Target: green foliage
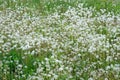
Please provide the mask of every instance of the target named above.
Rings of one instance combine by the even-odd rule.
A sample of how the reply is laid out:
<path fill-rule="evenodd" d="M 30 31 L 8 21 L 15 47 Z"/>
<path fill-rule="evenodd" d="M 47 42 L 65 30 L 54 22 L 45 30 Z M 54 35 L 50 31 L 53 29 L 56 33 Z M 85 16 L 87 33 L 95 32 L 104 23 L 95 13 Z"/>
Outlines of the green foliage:
<path fill-rule="evenodd" d="M 109 0 L 67 0 L 69 1 L 61 0 L 54 0 L 56 1 L 52 0 L 16 0 L 18 1 L 11 0 L 7 0 L 3 1 L 5 0 L 0 0 L 0 5 L 4 4 L 4 8 L 3 5 L 0 9 L 4 10 L 4 9 L 9 7 L 14 9 L 18 7 L 19 6 L 23 7 L 27 7 L 35 9 L 40 11 L 40 14 L 41 12 L 44 16 L 45 15 L 58 11 L 56 12 L 62 13 L 66 11 L 70 6 L 72 7 L 76 7 L 77 5 L 78 4 L 82 2 L 82 4 L 83 2 L 85 7 L 89 7 L 91 6 L 96 8 L 96 10 L 100 11 L 100 9 L 105 9 L 108 11 L 106 12 L 112 11 L 116 13 L 116 14 L 120 12 L 120 8 L 119 4 L 120 5 L 118 1 L 116 0 L 115 1 Z"/>
<path fill-rule="evenodd" d="M 119 7 L 120 3 L 118 1 L 120 0 L 82 0 L 83 4 L 84 3 L 86 4 L 83 6 L 88 7 L 92 6 L 95 7 L 97 11 L 100 11 L 100 9 L 106 9 L 107 12 L 105 13 L 113 11 L 114 13 L 118 14 L 120 11 L 120 5 Z"/>
<path fill-rule="evenodd" d="M 31 74 L 33 74 L 33 71 L 34 73 L 37 67 L 37 64 L 34 65 L 34 62 L 37 62 L 36 58 L 35 58 L 31 55 L 27 54 L 29 55 L 23 55 L 23 51 L 22 53 L 21 50 L 16 50 L 14 49 L 12 50 L 7 54 L 0 55 L 2 56 L 0 57 L 3 63 L 3 67 L 2 65 L 3 69 L 1 70 L 5 69 L 9 70 L 7 72 L 9 73 L 0 73 L 1 76 L 2 74 L 3 78 L 5 75 L 5 79 L 12 79 L 10 80 L 14 79 L 21 80 L 26 79 L 27 76 Z M 16 78 L 15 75 L 19 75 L 19 79 Z M 24 77 L 20 75 L 25 74 L 25 76 Z"/>

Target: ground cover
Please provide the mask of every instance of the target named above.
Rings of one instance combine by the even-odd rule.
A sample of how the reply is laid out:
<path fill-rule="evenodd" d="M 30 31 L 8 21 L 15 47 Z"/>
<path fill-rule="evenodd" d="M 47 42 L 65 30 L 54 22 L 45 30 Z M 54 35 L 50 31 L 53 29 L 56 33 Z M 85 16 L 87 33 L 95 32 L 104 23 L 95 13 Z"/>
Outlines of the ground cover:
<path fill-rule="evenodd" d="M 120 20 L 120 16 L 119 11 L 120 9 L 117 1 L 105 0 L 83 0 L 85 1 L 77 0 L 54 0 L 56 1 L 50 0 L 51 1 L 43 0 L 10 0 L 0 0 L 0 58 L 0 80 L 119 80 L 120 78 Z"/>

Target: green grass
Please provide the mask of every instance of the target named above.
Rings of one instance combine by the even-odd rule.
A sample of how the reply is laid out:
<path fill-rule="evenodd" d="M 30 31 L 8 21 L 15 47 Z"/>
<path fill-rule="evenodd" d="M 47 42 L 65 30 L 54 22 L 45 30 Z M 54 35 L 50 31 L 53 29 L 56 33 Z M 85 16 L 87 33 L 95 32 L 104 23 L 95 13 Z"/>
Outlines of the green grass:
<path fill-rule="evenodd" d="M 35 63 L 33 62 L 37 62 L 37 58 L 36 58 L 31 55 L 24 55 L 22 51 L 23 50 L 14 50 L 16 49 L 12 50 L 8 53 L 7 54 L 5 53 L 0 54 L 1 57 L 0 57 L 3 62 L 3 69 L 2 70 L 8 67 L 7 72 L 8 72 L 7 76 L 6 74 L 2 73 L 0 73 L 1 74 L 0 77 L 1 79 L 2 77 L 2 80 L 5 78 L 6 79 L 10 79 L 10 80 L 14 79 L 19 80 L 25 80 L 28 75 L 33 74 L 34 71 L 35 73 L 35 71 L 38 66 L 37 64 L 33 65 L 30 65 Z M 13 75 L 18 74 L 21 78 L 18 79 Z M 20 63 L 22 66 L 20 70 L 17 69 L 17 68 Z M 26 74 L 24 77 L 20 76 L 22 74 Z M 23 73 L 20 73 L 21 70 Z M 8 60 L 8 64 L 7 62 Z"/>
<path fill-rule="evenodd" d="M 18 0 L 15 2 L 12 0 L 0 0 L 0 5 L 2 4 L 6 4 L 0 8 L 0 10 L 4 10 L 6 8 L 10 8 L 14 9 L 18 7 L 19 6 L 23 7 L 27 7 L 32 8 L 39 11 L 42 15 L 48 15 L 48 14 L 56 12 L 63 13 L 71 6 L 72 7 L 76 7 L 77 5 L 77 4 L 81 3 L 81 2 L 85 4 L 84 6 L 89 8 L 91 6 L 96 8 L 96 10 L 100 11 L 100 9 L 104 9 L 108 10 L 105 12 L 109 12 L 112 11 L 117 14 L 120 12 L 120 8 L 119 4 L 120 6 L 119 0 L 113 0 L 115 1 L 111 0 L 70 0 L 66 1 L 62 0 L 54 0 L 56 1 L 52 0 Z"/>
<path fill-rule="evenodd" d="M 78 1 L 72 0 L 68 2 L 67 2 L 63 0 L 54 0 L 56 1 L 52 0 L 18 0 L 17 2 L 13 2 L 12 0 L 11 1 L 9 0 L 3 1 L 5 0 L 0 0 L 0 4 L 5 4 L 5 7 L 1 7 L 0 9 L 3 10 L 6 8 L 10 8 L 9 7 L 14 9 L 18 7 L 15 6 L 27 7 L 32 8 L 36 10 L 37 10 L 44 15 L 45 15 L 55 12 L 56 10 L 60 12 L 61 14 L 61 12 L 65 12 L 68 8 L 70 6 L 75 7 L 76 6 Z"/>
<path fill-rule="evenodd" d="M 119 4 L 120 6 L 119 0 L 84 0 L 81 2 L 85 3 L 86 8 L 87 7 L 92 6 L 96 8 L 96 10 L 100 11 L 100 9 L 106 9 L 106 12 L 111 12 L 112 11 L 117 14 L 120 12 L 120 8 Z"/>

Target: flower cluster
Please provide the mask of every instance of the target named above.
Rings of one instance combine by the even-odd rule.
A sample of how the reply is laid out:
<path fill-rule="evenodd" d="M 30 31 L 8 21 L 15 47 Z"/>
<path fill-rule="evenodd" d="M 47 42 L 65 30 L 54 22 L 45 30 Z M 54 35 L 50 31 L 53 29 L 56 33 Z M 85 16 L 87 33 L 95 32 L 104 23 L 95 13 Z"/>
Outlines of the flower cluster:
<path fill-rule="evenodd" d="M 100 12 L 98 12 L 93 8 L 92 7 L 88 8 L 83 8 L 83 4 L 79 4 L 77 8 L 73 8 L 71 7 L 64 13 L 59 14 L 56 12 L 53 14 L 44 17 L 32 15 L 30 16 L 26 8 L 20 8 L 17 10 L 10 10 L 10 9 L 3 11 L 0 12 L 0 54 L 2 53 L 3 56 L 14 50 L 18 51 L 19 52 L 15 54 L 21 54 L 24 61 L 27 56 L 31 55 L 33 58 L 37 58 L 39 60 L 33 62 L 35 63 L 30 65 L 39 65 L 36 69 L 33 74 L 29 74 L 27 77 L 28 80 L 55 80 L 62 79 L 71 80 L 69 79 L 84 80 L 104 79 L 108 80 L 111 79 L 116 80 L 120 78 L 119 73 L 120 75 L 120 65 L 119 61 L 120 53 L 120 19 L 120 15 L 113 15 L 115 14 L 111 12 L 107 13 L 106 14 L 104 8 L 103 10 L 102 8 Z M 21 73 L 24 78 L 25 73 L 23 72 L 23 68 L 27 68 L 27 65 L 24 66 L 16 62 L 16 70 L 18 77 L 21 77 Z M 3 69 L 4 74 L 8 74 L 6 70 L 9 70 L 9 66 L 5 67 L 5 66 L 1 69 Z M 13 63 L 8 60 L 7 61 L 7 62 L 3 61 L 2 63 L 0 60 L 0 66 L 1 66 L 8 62 L 8 63 Z M 10 58 L 10 61 L 12 61 L 12 58 Z"/>

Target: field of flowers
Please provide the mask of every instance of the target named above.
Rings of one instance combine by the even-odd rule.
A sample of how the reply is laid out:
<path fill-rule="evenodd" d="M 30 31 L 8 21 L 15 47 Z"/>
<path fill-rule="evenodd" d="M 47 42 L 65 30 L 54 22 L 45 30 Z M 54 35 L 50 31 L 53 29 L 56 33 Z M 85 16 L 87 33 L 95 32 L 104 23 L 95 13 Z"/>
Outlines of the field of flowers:
<path fill-rule="evenodd" d="M 57 1 L 53 6 L 54 0 L 49 2 L 47 0 L 43 0 L 43 4 L 41 1 L 39 8 L 38 5 L 39 0 L 0 0 L 0 80 L 120 80 L 120 12 L 119 14 L 120 8 L 116 3 L 108 4 L 106 3 L 113 0 L 102 0 L 101 4 L 99 5 L 90 3 L 89 1 L 95 1 L 93 0 L 85 0 L 86 6 L 84 2 L 76 2 L 80 0 L 70 0 L 59 0 L 59 5 Z M 104 1 L 105 5 L 103 7 L 102 3 Z M 26 1 L 35 1 L 31 3 Z M 96 2 L 101 1 L 100 0 L 96 0 Z"/>

